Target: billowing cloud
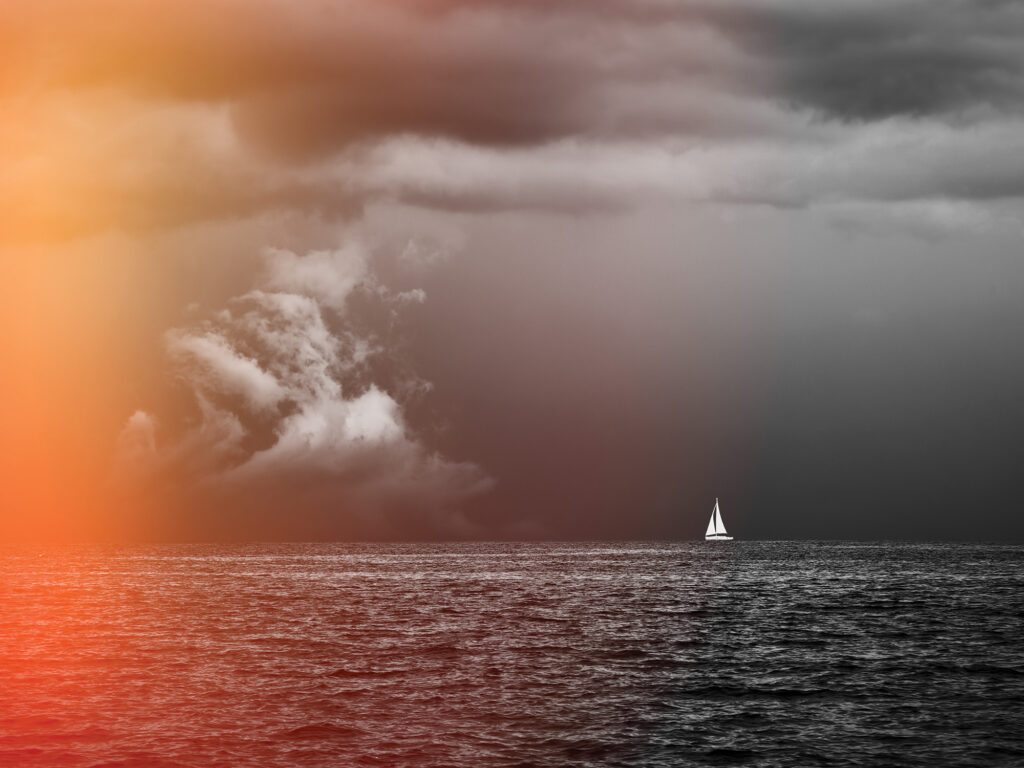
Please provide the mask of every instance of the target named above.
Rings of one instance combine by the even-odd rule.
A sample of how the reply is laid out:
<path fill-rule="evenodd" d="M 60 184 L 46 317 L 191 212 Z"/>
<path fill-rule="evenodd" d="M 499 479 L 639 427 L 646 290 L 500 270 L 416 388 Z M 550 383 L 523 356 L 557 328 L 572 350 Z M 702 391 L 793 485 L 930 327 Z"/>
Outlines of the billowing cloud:
<path fill-rule="evenodd" d="M 366 256 L 360 244 L 350 243 L 337 250 L 300 255 L 277 249 L 266 254 L 266 284 L 241 296 L 197 326 L 176 329 L 166 334 L 170 365 L 193 403 L 177 427 L 162 434 L 153 415 L 139 410 L 128 421 L 120 438 L 122 467 L 155 481 L 180 485 L 200 505 L 228 504 L 235 510 L 250 510 L 256 520 L 263 514 L 289 514 L 280 504 L 320 518 L 325 531 L 375 536 L 396 532 L 395 524 L 414 525 L 417 517 L 428 516 L 433 532 L 464 536 L 470 530 L 457 514 L 457 503 L 490 487 L 491 481 L 476 464 L 450 461 L 423 445 L 405 419 L 401 403 L 374 379 L 369 362 L 382 348 L 347 313 L 346 299 L 357 290 L 378 297 L 383 291 L 367 268 Z"/>
<path fill-rule="evenodd" d="M 169 350 L 174 360 L 184 367 L 189 367 L 196 379 L 205 388 L 231 395 L 236 394 L 243 398 L 251 408 L 261 410 L 275 407 L 285 394 L 277 379 L 262 368 L 258 360 L 240 354 L 222 334 L 214 332 L 195 334 L 184 332 L 172 332 L 169 336 Z"/>
<path fill-rule="evenodd" d="M 342 312 L 351 293 L 358 287 L 367 283 L 370 278 L 364 249 L 352 243 L 338 250 L 314 252 L 301 256 L 285 250 L 270 250 L 268 261 L 268 285 L 272 288 L 314 297 L 322 304 L 338 312 Z"/>

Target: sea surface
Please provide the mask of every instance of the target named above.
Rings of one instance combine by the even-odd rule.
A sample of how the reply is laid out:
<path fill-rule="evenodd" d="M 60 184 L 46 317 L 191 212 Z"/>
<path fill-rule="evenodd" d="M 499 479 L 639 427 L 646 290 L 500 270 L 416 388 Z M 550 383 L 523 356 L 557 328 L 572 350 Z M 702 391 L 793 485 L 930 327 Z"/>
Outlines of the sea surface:
<path fill-rule="evenodd" d="M 719 766 L 1024 766 L 1024 547 L 995 545 L 704 542 L 625 544 L 288 545 L 0 548 L 0 766 L 263 768 L 294 766 Z"/>

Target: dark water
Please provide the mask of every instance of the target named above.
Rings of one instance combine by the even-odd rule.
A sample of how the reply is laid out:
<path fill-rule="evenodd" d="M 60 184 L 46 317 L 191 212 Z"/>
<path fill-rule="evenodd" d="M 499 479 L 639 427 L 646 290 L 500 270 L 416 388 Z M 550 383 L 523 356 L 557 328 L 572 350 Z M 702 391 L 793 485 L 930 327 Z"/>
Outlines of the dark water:
<path fill-rule="evenodd" d="M 174 546 L 126 549 L 0 550 L 0 766 L 259 766 L 412 766 L 959 765 L 1024 765 L 1024 547 L 962 545 L 866 545 L 736 542 L 727 544 L 572 545 L 362 545 Z"/>

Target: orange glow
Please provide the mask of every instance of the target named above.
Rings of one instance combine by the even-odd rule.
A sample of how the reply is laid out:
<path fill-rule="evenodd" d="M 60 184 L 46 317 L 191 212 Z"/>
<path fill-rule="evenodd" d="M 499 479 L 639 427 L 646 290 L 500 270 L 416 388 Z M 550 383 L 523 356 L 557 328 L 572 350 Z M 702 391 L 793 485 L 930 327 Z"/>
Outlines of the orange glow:
<path fill-rule="evenodd" d="M 114 327 L 119 320 L 117 287 L 110 287 L 110 273 L 97 268 L 96 260 L 78 254 L 58 256 L 30 251 L 5 255 L 0 263 L 0 323 L 4 330 L 0 350 L 4 362 L 0 382 L 0 492 L 4 513 L 0 518 L 0 532 L 4 539 L 70 539 L 108 535 L 111 522 L 104 500 L 110 476 L 110 450 L 123 413 L 122 383 L 118 379 L 118 337 Z"/>

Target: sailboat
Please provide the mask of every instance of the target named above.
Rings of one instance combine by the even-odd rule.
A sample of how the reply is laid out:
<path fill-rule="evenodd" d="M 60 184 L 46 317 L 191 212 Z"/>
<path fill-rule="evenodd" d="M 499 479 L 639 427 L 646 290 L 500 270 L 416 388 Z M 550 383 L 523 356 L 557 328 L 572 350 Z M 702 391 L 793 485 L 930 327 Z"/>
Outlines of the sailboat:
<path fill-rule="evenodd" d="M 734 540 L 732 536 L 728 535 L 720 511 L 718 499 L 716 498 L 715 505 L 706 531 L 705 538 L 706 541 L 729 541 Z"/>

